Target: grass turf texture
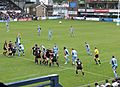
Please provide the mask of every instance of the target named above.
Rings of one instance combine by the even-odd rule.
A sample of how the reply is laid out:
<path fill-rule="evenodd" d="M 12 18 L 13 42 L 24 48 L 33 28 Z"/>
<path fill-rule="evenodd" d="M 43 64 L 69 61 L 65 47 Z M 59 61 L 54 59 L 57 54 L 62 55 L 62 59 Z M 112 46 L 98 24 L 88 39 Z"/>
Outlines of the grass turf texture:
<path fill-rule="evenodd" d="M 112 55 L 116 56 L 118 60 L 118 64 L 120 65 L 119 59 L 120 57 L 120 41 L 119 37 L 120 33 L 120 27 L 113 23 L 99 22 L 84 21 L 68 20 L 61 20 L 63 24 L 59 24 L 59 20 L 46 20 L 42 21 L 22 22 L 11 22 L 10 25 L 10 31 L 6 33 L 5 24 L 6 23 L 0 23 L 0 53 L 1 51 L 0 60 L 0 82 L 4 82 L 4 83 L 22 80 L 46 75 L 53 74 L 55 73 L 59 75 L 59 79 L 61 84 L 65 87 L 80 87 L 87 84 L 91 84 L 92 86 L 95 85 L 90 83 L 92 83 L 100 81 L 107 79 L 113 78 L 114 76 L 113 72 L 112 71 L 111 66 L 109 63 L 110 60 Z M 44 44 L 46 48 L 52 48 L 55 42 L 58 45 L 59 49 L 59 62 L 61 67 L 54 66 L 54 67 L 43 66 L 34 64 L 34 56 L 32 56 L 31 47 L 36 43 L 40 45 L 40 44 Z M 27 55 L 20 57 L 16 56 L 12 58 L 8 58 L 8 57 L 2 55 L 3 50 L 2 49 L 2 45 L 3 47 L 4 40 L 15 42 L 16 37 L 19 32 L 21 35 L 21 44 L 22 42 L 25 48 L 25 54 Z M 69 50 L 70 52 L 71 48 L 75 48 L 78 52 L 78 57 L 82 60 L 84 67 L 85 73 L 85 77 L 83 77 L 81 73 L 78 75 L 75 74 L 74 66 L 71 65 L 71 61 L 70 63 L 66 65 L 64 64 L 65 60 L 63 54 L 63 47 L 66 46 Z M 97 64 L 96 66 L 92 56 L 88 56 L 86 52 L 84 43 L 85 41 L 89 43 L 91 47 L 91 50 L 93 53 L 95 45 L 99 50 L 100 52 L 100 58 L 102 63 L 99 67 Z M 75 28 L 75 37 L 70 37 L 69 33 L 69 29 L 71 25 Z M 49 27 L 53 32 L 53 37 L 51 41 L 48 41 L 48 33 Z M 42 30 L 40 38 L 37 34 L 37 25 L 41 25 Z M 118 74 L 120 74 L 120 67 L 118 67 L 117 70 Z M 71 55 L 70 58 L 71 60 Z"/>

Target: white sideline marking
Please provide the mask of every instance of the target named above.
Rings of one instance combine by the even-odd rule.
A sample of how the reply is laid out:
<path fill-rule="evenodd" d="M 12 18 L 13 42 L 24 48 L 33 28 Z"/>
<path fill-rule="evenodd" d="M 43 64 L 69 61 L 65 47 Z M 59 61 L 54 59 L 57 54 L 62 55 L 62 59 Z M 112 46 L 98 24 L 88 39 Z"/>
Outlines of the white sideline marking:
<path fill-rule="evenodd" d="M 22 76 L 10 79 L 8 79 L 8 81 L 21 79 L 24 78 L 33 77 L 31 76 L 36 76 L 38 74 L 30 74 L 32 75 Z"/>
<path fill-rule="evenodd" d="M 94 75 L 104 77 L 109 78 L 113 78 L 109 76 L 105 76 L 101 74 L 91 72 L 87 71 L 84 70 L 84 72 Z M 70 68 L 61 66 L 62 67 L 68 69 L 74 70 L 74 68 Z"/>

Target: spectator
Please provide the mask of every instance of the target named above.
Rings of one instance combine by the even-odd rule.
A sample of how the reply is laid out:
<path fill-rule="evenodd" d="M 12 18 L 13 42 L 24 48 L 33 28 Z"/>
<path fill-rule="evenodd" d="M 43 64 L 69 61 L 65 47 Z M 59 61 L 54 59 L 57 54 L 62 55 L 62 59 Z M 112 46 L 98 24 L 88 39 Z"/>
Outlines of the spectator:
<path fill-rule="evenodd" d="M 109 87 L 111 85 L 108 80 L 108 79 L 105 80 L 106 84 L 105 82 L 105 87 Z"/>
<path fill-rule="evenodd" d="M 98 83 L 95 83 L 95 87 L 100 87 Z"/>

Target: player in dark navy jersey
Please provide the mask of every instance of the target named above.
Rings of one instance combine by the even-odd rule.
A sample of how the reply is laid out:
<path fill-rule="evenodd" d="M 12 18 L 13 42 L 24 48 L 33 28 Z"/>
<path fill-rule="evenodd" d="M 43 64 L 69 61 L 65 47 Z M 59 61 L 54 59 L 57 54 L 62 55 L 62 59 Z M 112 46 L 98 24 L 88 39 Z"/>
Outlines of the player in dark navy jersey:
<path fill-rule="evenodd" d="M 76 65 L 76 74 L 78 74 L 78 70 L 79 70 L 83 73 L 81 74 L 84 75 L 83 69 L 83 65 L 81 61 L 78 59 L 77 58 Z"/>

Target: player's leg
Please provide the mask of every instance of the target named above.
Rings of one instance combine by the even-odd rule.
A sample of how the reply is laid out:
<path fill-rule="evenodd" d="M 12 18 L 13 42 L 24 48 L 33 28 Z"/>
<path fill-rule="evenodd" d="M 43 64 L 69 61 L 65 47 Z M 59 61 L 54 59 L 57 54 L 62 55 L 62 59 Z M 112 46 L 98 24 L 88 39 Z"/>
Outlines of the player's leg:
<path fill-rule="evenodd" d="M 96 63 L 97 64 L 98 64 L 97 60 L 97 56 L 95 54 L 94 60 Z"/>
<path fill-rule="evenodd" d="M 24 57 L 25 55 L 24 49 L 21 50 L 23 55 Z"/>
<path fill-rule="evenodd" d="M 76 74 L 78 74 L 78 68 L 76 66 Z"/>
<path fill-rule="evenodd" d="M 116 79 L 118 76 L 116 70 L 116 66 L 113 67 L 113 72 Z"/>
<path fill-rule="evenodd" d="M 82 75 L 84 75 L 84 73 L 83 69 L 81 69 Z"/>
<path fill-rule="evenodd" d="M 49 66 L 51 66 L 53 59 L 50 58 L 50 61 Z"/>
<path fill-rule="evenodd" d="M 39 58 L 35 57 L 35 63 L 38 64 L 38 59 Z"/>
<path fill-rule="evenodd" d="M 66 61 L 65 62 L 66 65 L 68 62 L 66 54 L 64 57 Z"/>
<path fill-rule="evenodd" d="M 75 59 L 73 55 L 72 60 L 72 65 L 76 64 L 74 63 Z"/>
<path fill-rule="evenodd" d="M 101 62 L 99 58 L 97 58 L 98 63 L 101 64 Z"/>

